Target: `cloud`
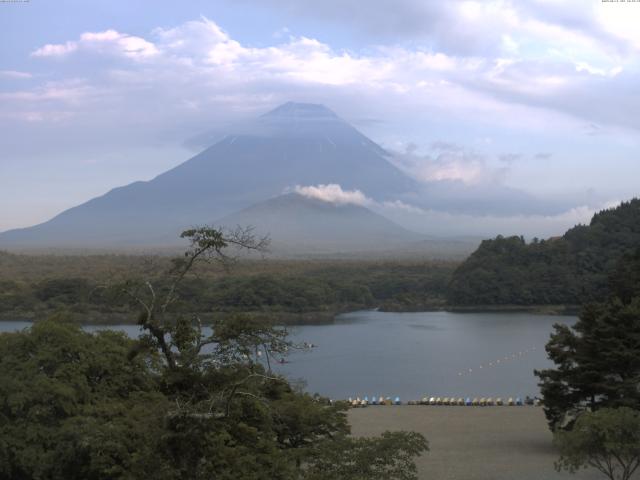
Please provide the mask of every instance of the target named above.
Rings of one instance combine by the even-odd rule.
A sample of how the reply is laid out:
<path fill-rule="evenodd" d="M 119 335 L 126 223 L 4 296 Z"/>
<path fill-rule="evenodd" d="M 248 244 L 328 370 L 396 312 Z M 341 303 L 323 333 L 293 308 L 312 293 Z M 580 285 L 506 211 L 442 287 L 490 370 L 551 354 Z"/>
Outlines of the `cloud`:
<path fill-rule="evenodd" d="M 318 22 L 345 22 L 366 34 L 364 40 L 348 45 L 332 43 L 319 27 L 317 37 L 291 33 L 250 44 L 230 34 L 215 21 L 204 17 L 134 35 L 116 25 L 102 31 L 88 31 L 57 43 L 46 43 L 33 51 L 29 71 L 39 72 L 25 82 L 7 82 L 0 91 L 0 148 L 12 164 L 52 168 L 50 158 L 93 158 L 107 153 L 123 158 L 136 149 L 149 148 L 148 159 L 130 159 L 151 165 L 147 178 L 185 159 L 191 152 L 174 153 L 178 144 L 202 131 L 223 131 L 231 124 L 248 120 L 288 100 L 324 103 L 352 124 L 356 123 L 373 139 L 398 152 L 392 161 L 426 185 L 420 202 L 410 197 L 396 199 L 411 208 L 474 214 L 557 213 L 580 204 L 547 200 L 545 188 L 526 180 L 530 159 L 544 159 L 554 152 L 554 175 L 558 184 L 569 171 L 580 189 L 596 184 L 599 157 L 626 159 L 637 150 L 637 131 L 640 127 L 640 62 L 634 42 L 603 25 L 590 11 L 573 2 L 568 8 L 552 7 L 548 1 L 438 2 L 379 0 L 365 10 L 359 1 L 265 0 L 265 4 L 289 7 L 300 15 L 317 15 Z M 626 160 L 609 183 L 615 187 L 629 181 L 635 168 Z M 516 151 L 526 160 L 513 162 L 498 158 Z M 533 190 L 532 194 L 510 186 L 520 168 L 521 188 Z M 401 150 L 409 141 L 419 141 L 426 149 Z M 477 143 L 476 138 L 492 138 L 491 143 Z M 3 73 L 2 78 L 29 78 Z M 571 153 L 562 149 L 571 138 Z M 164 152 L 171 150 L 173 157 L 170 164 Z"/>
<path fill-rule="evenodd" d="M 77 42 L 72 42 L 70 41 L 63 44 L 47 44 L 37 49 L 30 54 L 34 57 L 60 57 L 68 54 L 77 50 L 78 46 Z"/>
<path fill-rule="evenodd" d="M 19 71 L 9 70 L 0 70 L 0 77 L 10 78 L 15 79 L 29 79 L 34 77 L 31 73 Z"/>
<path fill-rule="evenodd" d="M 522 154 L 510 153 L 504 153 L 506 154 L 502 154 L 498 157 L 500 161 L 504 163 L 509 165 L 522 158 Z"/>
<path fill-rule="evenodd" d="M 295 186 L 292 190 L 297 193 L 308 198 L 314 199 L 338 205 L 350 204 L 387 211 L 399 211 L 407 213 L 418 214 L 427 213 L 424 209 L 404 202 L 398 199 L 379 202 L 367 196 L 361 190 L 345 190 L 338 184 L 321 184 L 316 186 Z"/>
<path fill-rule="evenodd" d="M 508 213 L 476 212 L 468 212 L 414 205 L 398 199 L 390 201 L 378 202 L 359 190 L 344 190 L 338 183 L 315 186 L 296 186 L 291 190 L 308 198 L 338 205 L 352 204 L 368 208 L 389 218 L 408 229 L 428 235 L 443 236 L 474 236 L 491 237 L 498 234 L 534 236 L 543 238 L 562 234 L 570 228 L 578 224 L 588 224 L 595 213 L 603 209 L 612 208 L 618 205 L 621 201 L 613 200 L 599 202 L 595 205 L 580 205 L 572 207 L 558 207 L 554 213 L 544 214 L 532 212 L 520 213 L 515 209 Z"/>
<path fill-rule="evenodd" d="M 467 55 L 471 54 L 492 55 L 499 53 L 516 53 L 530 48 L 533 40 L 550 45 L 561 46 L 569 52 L 577 45 L 614 53 L 627 51 L 635 45 L 640 45 L 640 37 L 637 33 L 638 10 L 615 5 L 590 5 L 581 0 L 552 1 L 542 0 L 501 0 L 442 2 L 426 2 L 422 0 L 372 0 L 364 10 L 359 0 L 328 0 L 321 2 L 310 0 L 240 0 L 246 4 L 254 4 L 269 8 L 280 8 L 290 14 L 324 20 L 346 28 L 366 38 L 384 39 L 393 42 L 400 40 L 428 43 L 434 48 L 451 53 Z"/>
<path fill-rule="evenodd" d="M 365 206 L 374 204 L 373 200 L 367 197 L 359 190 L 343 190 L 341 186 L 337 184 L 322 184 L 315 186 L 294 186 L 293 191 L 305 197 L 339 205 L 350 204 Z"/>
<path fill-rule="evenodd" d="M 541 130 L 552 123 L 559 128 L 572 124 L 570 118 L 575 117 L 583 123 L 611 124 L 640 129 L 640 103 L 632 93 L 638 80 L 636 72 L 622 56 L 612 57 L 604 50 L 593 53 L 593 39 L 587 41 L 581 36 L 568 38 L 573 42 L 567 47 L 557 29 L 544 30 L 538 25 L 530 28 L 532 38 L 522 42 L 530 47 L 534 41 L 543 42 L 533 51 L 514 51 L 460 52 L 435 45 L 420 46 L 376 45 L 360 51 L 338 50 L 317 39 L 299 35 L 272 39 L 276 45 L 258 47 L 248 46 L 233 38 L 212 20 L 204 17 L 170 28 L 155 28 L 147 38 L 112 30 L 82 33 L 78 39 L 58 44 L 47 44 L 35 50 L 31 55 L 40 58 L 57 58 L 79 75 L 113 91 L 116 96 L 130 96 L 124 103 L 138 103 L 152 93 L 162 99 L 171 119 L 189 112 L 197 114 L 228 99 L 243 98 L 233 107 L 255 110 L 268 103 L 272 105 L 278 97 L 330 95 L 334 98 L 358 96 L 379 99 L 382 91 L 388 102 L 409 109 L 420 107 L 469 119 L 475 118 L 505 126 L 515 124 Z M 503 40 L 505 24 L 528 25 L 509 3 L 496 3 L 489 7 L 469 2 L 453 2 L 462 5 L 446 15 L 442 7 L 434 7 L 442 18 L 461 17 L 464 22 L 482 26 L 480 36 L 485 35 L 487 14 L 498 11 L 504 24 L 497 30 Z M 423 10 L 418 4 L 402 2 L 398 9 Z M 458 30 L 453 24 L 447 28 L 458 33 L 470 31 L 461 26 Z"/>
<path fill-rule="evenodd" d="M 588 224 L 595 213 L 605 208 L 610 208 L 618 205 L 619 201 L 607 201 L 595 207 L 585 205 L 569 208 L 552 215 L 534 214 L 490 215 L 474 215 L 462 213 L 445 212 L 431 209 L 417 209 L 409 211 L 381 206 L 375 210 L 406 228 L 423 234 L 439 236 L 472 236 L 492 237 L 498 234 L 509 235 L 524 235 L 530 238 L 534 237 L 545 238 L 563 234 L 570 228 L 578 224 Z"/>
<path fill-rule="evenodd" d="M 418 206 L 399 199 L 380 202 L 369 197 L 361 190 L 345 190 L 338 184 L 322 184 L 315 186 L 296 186 L 291 190 L 308 198 L 338 205 L 352 204 L 366 207 L 386 216 L 409 229 L 426 234 L 441 236 L 471 235 L 492 236 L 499 234 L 545 237 L 562 234 L 568 229 L 578 224 L 588 224 L 593 215 L 603 209 L 612 208 L 620 204 L 619 200 L 601 201 L 594 205 L 581 205 L 570 207 L 557 207 L 553 213 L 538 213 L 534 211 L 521 213 L 519 208 L 501 213 L 488 210 L 473 212 L 448 208 L 451 204 L 445 203 L 445 209 L 434 206 Z M 509 201 L 509 198 L 501 198 L 501 202 Z"/>
<path fill-rule="evenodd" d="M 391 159 L 394 164 L 413 177 L 425 183 L 447 181 L 458 181 L 468 185 L 501 183 L 508 170 L 504 167 L 492 167 L 484 156 L 474 151 L 470 151 L 459 145 L 450 142 L 440 141 L 433 141 L 429 153 L 421 155 L 417 151 L 417 146 L 410 144 L 404 153 L 393 153 Z"/>
<path fill-rule="evenodd" d="M 68 41 L 63 44 L 47 44 L 33 51 L 31 55 L 35 57 L 63 57 L 74 53 L 83 51 L 88 52 L 109 53 L 122 56 L 133 59 L 142 59 L 157 55 L 159 52 L 154 44 L 140 37 L 120 33 L 112 29 L 99 32 L 86 32 L 81 35 L 79 40 L 75 41 Z"/>

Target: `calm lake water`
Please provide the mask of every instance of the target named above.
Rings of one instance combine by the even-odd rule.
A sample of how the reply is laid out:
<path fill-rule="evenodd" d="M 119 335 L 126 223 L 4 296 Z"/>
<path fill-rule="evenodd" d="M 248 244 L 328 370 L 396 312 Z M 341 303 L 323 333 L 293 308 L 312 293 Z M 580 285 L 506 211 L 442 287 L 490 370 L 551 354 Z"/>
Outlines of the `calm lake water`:
<path fill-rule="evenodd" d="M 332 398 L 387 396 L 400 396 L 403 401 L 428 396 L 482 396 L 501 397 L 537 395 L 539 391 L 533 370 L 550 366 L 544 348 L 554 323 L 574 324 L 577 317 L 504 313 L 468 313 L 464 314 L 441 312 L 403 313 L 387 313 L 372 311 L 361 311 L 338 316 L 335 324 L 327 325 L 291 327 L 289 331 L 294 342 L 311 342 L 315 348 L 294 352 L 288 357 L 289 363 L 277 365 L 273 368 L 293 380 L 304 379 L 308 391 L 321 393 Z M 29 326 L 30 322 L 0 322 L 0 331 L 15 331 Z M 122 330 L 135 337 L 139 331 L 137 326 L 124 325 L 112 327 L 86 327 L 91 331 L 102 328 L 112 328 Z"/>

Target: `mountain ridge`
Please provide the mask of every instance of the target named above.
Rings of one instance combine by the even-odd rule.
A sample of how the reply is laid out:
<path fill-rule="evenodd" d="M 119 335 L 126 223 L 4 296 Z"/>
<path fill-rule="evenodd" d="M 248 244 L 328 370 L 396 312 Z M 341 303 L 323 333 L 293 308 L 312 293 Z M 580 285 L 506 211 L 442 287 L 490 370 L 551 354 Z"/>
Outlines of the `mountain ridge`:
<path fill-rule="evenodd" d="M 151 245 L 175 245 L 180 232 L 189 226 L 208 223 L 266 199 L 276 196 L 296 185 L 340 184 L 344 189 L 357 189 L 376 199 L 385 200 L 415 188 L 416 182 L 389 162 L 383 149 L 323 105 L 288 102 L 257 118 L 255 130 L 228 136 L 179 165 L 147 181 L 139 181 L 112 189 L 108 192 L 62 212 L 47 221 L 35 226 L 0 233 L 0 247 L 117 247 Z"/>
<path fill-rule="evenodd" d="M 250 206 L 222 219 L 214 223 L 231 229 L 237 226 L 251 226 L 257 231 L 269 234 L 273 250 L 277 251 L 325 253 L 375 251 L 387 251 L 397 247 L 403 248 L 427 238 L 426 236 L 407 230 L 383 216 L 363 206 L 350 203 L 339 203 L 329 202 L 295 193 L 287 193 Z"/>

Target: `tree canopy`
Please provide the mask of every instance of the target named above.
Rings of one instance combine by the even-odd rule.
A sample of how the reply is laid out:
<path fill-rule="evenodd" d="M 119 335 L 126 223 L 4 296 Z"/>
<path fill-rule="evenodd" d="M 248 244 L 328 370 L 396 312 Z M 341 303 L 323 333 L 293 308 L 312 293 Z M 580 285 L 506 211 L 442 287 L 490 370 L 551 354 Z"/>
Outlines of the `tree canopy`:
<path fill-rule="evenodd" d="M 336 472 L 346 472 L 344 478 L 363 479 L 384 471 L 386 479 L 416 479 L 413 459 L 428 449 L 422 435 L 398 432 L 371 439 L 350 438 L 345 403 L 332 403 L 296 389 L 269 369 L 270 354 L 284 355 L 292 346 L 283 330 L 241 315 L 223 318 L 204 328 L 196 313 L 187 316 L 184 308 L 173 308 L 182 301 L 179 284 L 188 277 L 195 262 L 207 260 L 226 263 L 230 260 L 224 249 L 233 242 L 244 248 L 258 248 L 262 245 L 245 232 L 228 237 L 218 231 L 205 227 L 184 233 L 193 243 L 183 258 L 177 260 L 160 285 L 144 278 L 111 287 L 137 305 L 142 336 L 134 340 L 112 330 L 90 334 L 63 317 L 38 322 L 24 332 L 0 334 L 0 479 L 122 479 L 151 478 L 163 480 L 192 479 L 334 479 Z"/>
<path fill-rule="evenodd" d="M 594 412 L 586 412 L 580 415 L 572 429 L 568 431 L 558 431 L 554 438 L 554 442 L 561 454 L 560 460 L 555 464 L 558 470 L 567 470 L 573 473 L 582 468 L 591 467 L 598 470 L 611 480 L 629 480 L 640 465 L 640 412 L 626 407 L 616 409 L 604 408 Z"/>
<path fill-rule="evenodd" d="M 541 391 L 544 397 L 545 411 L 552 429 L 569 424 L 584 410 L 595 410 L 602 407 L 618 407 L 625 406 L 640 410 L 640 296 L 634 296 L 637 288 L 636 276 L 640 269 L 640 253 L 636 253 L 621 258 L 620 265 L 611 278 L 612 296 L 604 302 L 588 304 L 583 309 L 578 322 L 572 327 L 557 324 L 546 349 L 549 357 L 555 364 L 555 368 L 535 372 L 540 378 Z"/>
<path fill-rule="evenodd" d="M 607 281 L 623 256 L 633 253 L 640 243 L 640 199 L 634 199 L 615 208 L 602 211 L 594 215 L 589 225 L 579 225 L 567 231 L 563 236 L 544 240 L 533 239 L 528 244 L 523 237 L 507 237 L 499 236 L 493 240 L 483 241 L 477 250 L 454 272 L 447 296 L 449 303 L 459 305 L 543 305 L 548 304 L 581 305 L 585 303 L 604 300 L 611 293 L 611 284 Z"/>

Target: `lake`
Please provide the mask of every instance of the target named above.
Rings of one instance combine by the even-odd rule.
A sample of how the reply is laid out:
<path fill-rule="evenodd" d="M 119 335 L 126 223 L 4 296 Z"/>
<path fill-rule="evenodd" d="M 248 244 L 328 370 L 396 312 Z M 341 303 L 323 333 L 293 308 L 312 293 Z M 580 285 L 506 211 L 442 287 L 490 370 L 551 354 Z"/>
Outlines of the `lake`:
<path fill-rule="evenodd" d="M 314 343 L 314 348 L 291 352 L 288 364 L 276 364 L 273 368 L 293 380 L 304 379 L 308 391 L 321 393 L 332 398 L 387 396 L 400 396 L 403 401 L 429 396 L 484 397 L 534 396 L 540 392 L 533 371 L 551 366 L 544 350 L 554 323 L 574 324 L 577 317 L 537 315 L 522 313 L 450 313 L 446 312 L 386 313 L 375 311 L 359 311 L 338 316 L 334 324 L 326 325 L 289 327 L 291 338 L 296 342 Z M 0 331 L 13 331 L 28 327 L 30 322 L 0 322 Z M 85 327 L 91 331 L 107 327 L 122 330 L 134 337 L 140 332 L 137 326 L 123 325 L 106 327 Z"/>

